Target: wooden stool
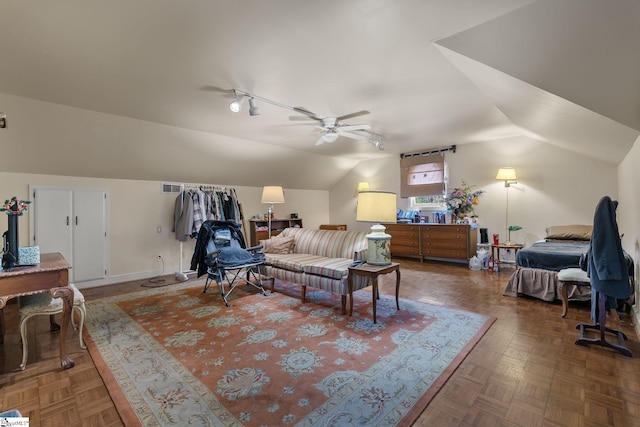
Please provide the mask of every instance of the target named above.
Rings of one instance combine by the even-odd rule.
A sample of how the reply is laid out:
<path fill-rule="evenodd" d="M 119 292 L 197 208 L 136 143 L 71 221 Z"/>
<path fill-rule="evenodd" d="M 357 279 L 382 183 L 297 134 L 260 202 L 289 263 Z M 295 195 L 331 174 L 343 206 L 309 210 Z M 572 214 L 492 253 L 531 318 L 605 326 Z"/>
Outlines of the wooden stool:
<path fill-rule="evenodd" d="M 568 295 L 567 286 L 573 285 L 576 286 L 590 286 L 590 280 L 587 274 L 587 272 L 579 268 L 568 268 L 559 271 L 557 275 L 558 282 L 558 293 L 562 302 L 562 318 L 566 316 L 568 308 Z"/>
<path fill-rule="evenodd" d="M 23 357 L 20 366 L 21 371 L 25 369 L 28 355 L 27 330 L 27 320 L 32 317 L 38 315 L 53 315 L 63 312 L 63 302 L 61 298 L 54 298 L 47 292 L 42 292 L 34 294 L 20 297 L 19 301 L 20 309 L 19 307 L 20 317 L 19 324 L 23 348 Z M 75 330 L 79 329 L 79 341 L 82 349 L 86 349 L 83 339 L 82 334 L 85 316 L 86 315 L 85 300 L 83 295 L 74 284 L 69 284 L 74 293 L 71 321 Z M 79 314 L 79 328 L 76 326 L 73 314 L 77 310 Z M 52 331 L 59 330 L 59 328 L 51 319 Z"/>

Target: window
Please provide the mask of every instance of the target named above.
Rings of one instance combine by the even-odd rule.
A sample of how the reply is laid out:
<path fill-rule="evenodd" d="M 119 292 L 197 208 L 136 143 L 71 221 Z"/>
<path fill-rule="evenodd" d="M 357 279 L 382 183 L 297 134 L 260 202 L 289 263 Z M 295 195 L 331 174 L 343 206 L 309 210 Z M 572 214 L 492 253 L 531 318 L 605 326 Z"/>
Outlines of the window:
<path fill-rule="evenodd" d="M 445 186 L 446 180 L 446 169 L 443 155 L 439 153 L 428 155 L 418 154 L 411 155 L 401 155 L 400 165 L 401 167 L 401 198 L 412 197 L 435 196 L 443 197 L 446 190 Z"/>

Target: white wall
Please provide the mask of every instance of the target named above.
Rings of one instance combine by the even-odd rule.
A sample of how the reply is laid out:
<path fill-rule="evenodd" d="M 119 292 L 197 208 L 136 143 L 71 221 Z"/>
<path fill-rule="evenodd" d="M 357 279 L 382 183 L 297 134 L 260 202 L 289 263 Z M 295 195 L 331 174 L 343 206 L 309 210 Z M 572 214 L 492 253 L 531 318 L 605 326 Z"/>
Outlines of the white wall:
<path fill-rule="evenodd" d="M 151 181 L 106 179 L 0 172 L 0 196 L 3 200 L 16 196 L 22 200 L 29 200 L 28 185 L 83 187 L 104 187 L 110 191 L 110 210 L 109 215 L 110 231 L 109 240 L 110 276 L 107 280 L 90 284 L 98 285 L 151 276 L 162 272 L 162 265 L 155 256 L 162 253 L 165 263 L 165 273 L 178 271 L 180 261 L 179 244 L 171 231 L 176 194 L 161 194 L 161 182 Z M 285 189 L 285 203 L 274 205 L 274 212 L 277 218 L 288 218 L 291 212 L 297 212 L 302 219 L 304 227 L 315 228 L 329 221 L 329 195 L 328 191 Z M 260 202 L 262 187 L 234 187 L 242 204 L 246 225 L 251 216 L 267 212 L 268 206 Z M 19 219 L 20 246 L 29 246 L 29 212 Z M 183 269 L 188 269 L 195 243 L 191 240 L 183 245 Z M 7 229 L 7 222 L 0 222 L 0 233 Z M 156 232 L 159 225 L 161 232 Z M 218 184 L 214 182 L 202 184 Z M 245 233 L 248 239 L 248 229 Z"/>
<path fill-rule="evenodd" d="M 638 139 L 624 160 L 619 167 L 619 191 L 618 222 L 619 232 L 624 234 L 622 241 L 623 247 L 633 258 L 635 262 L 635 276 L 636 282 L 640 276 L 640 190 L 640 170 L 638 166 L 640 163 L 640 139 Z M 640 290 L 637 282 L 635 283 L 636 296 L 636 304 L 634 308 L 636 331 L 640 335 Z"/>
<path fill-rule="evenodd" d="M 602 196 L 608 195 L 615 199 L 618 194 L 617 166 L 589 158 L 554 146 L 522 137 L 457 146 L 457 153 L 446 153 L 446 161 L 449 167 L 449 188 L 460 186 L 462 180 L 486 191 L 476 209 L 480 225 L 489 229 L 489 234 L 497 233 L 505 238 L 505 214 L 506 190 L 503 183 L 494 179 L 499 167 L 512 166 L 516 168 L 518 183 L 509 189 L 509 224 L 524 227 L 520 231 L 511 233 L 513 241 L 529 244 L 544 237 L 546 227 L 552 225 L 575 224 L 592 224 L 596 204 Z M 385 190 L 400 193 L 400 177 L 399 157 L 392 157 L 360 163 L 337 185 L 330 191 L 331 221 L 335 223 L 344 223 L 353 230 L 367 230 L 369 225 L 355 222 L 356 186 L 359 181 L 368 181 L 372 190 Z M 408 199 L 398 198 L 398 208 L 408 209 Z"/>

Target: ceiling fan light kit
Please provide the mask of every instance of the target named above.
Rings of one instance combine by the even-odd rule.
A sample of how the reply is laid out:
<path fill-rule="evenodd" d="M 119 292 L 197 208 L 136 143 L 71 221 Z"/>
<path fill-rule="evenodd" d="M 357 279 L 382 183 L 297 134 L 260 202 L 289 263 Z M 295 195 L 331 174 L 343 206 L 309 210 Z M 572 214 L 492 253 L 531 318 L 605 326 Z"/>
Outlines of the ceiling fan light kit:
<path fill-rule="evenodd" d="M 256 100 L 290 110 L 302 115 L 303 116 L 291 116 L 289 120 L 314 120 L 320 122 L 320 126 L 316 126 L 321 130 L 322 135 L 315 145 L 320 145 L 326 142 L 331 143 L 335 141 L 340 136 L 358 140 L 366 140 L 379 150 L 384 150 L 383 136 L 370 131 L 371 126 L 367 124 L 352 125 L 342 122 L 344 120 L 369 114 L 369 111 L 364 110 L 340 116 L 320 116 L 302 107 L 293 107 L 237 89 L 233 89 L 236 99 L 230 103 L 230 110 L 236 113 L 240 111 L 245 98 L 249 98 L 249 112 L 250 116 L 260 115 L 260 111 L 256 104 Z M 362 135 L 354 132 L 366 132 L 369 136 Z"/>

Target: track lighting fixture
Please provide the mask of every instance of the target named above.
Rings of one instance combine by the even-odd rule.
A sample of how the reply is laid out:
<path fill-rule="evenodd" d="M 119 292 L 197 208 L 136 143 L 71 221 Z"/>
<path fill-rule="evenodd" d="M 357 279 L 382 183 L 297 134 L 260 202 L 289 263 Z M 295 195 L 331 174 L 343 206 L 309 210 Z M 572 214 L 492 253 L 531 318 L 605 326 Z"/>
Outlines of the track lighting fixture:
<path fill-rule="evenodd" d="M 255 103 L 255 99 L 252 97 L 249 98 L 249 103 L 250 107 L 249 112 L 250 116 L 255 116 L 260 115 L 260 111 L 258 107 L 257 107 Z"/>
<path fill-rule="evenodd" d="M 376 134 L 374 137 L 369 137 L 367 141 L 379 150 L 382 151 L 384 150 L 384 137 Z"/>
<path fill-rule="evenodd" d="M 244 96 L 236 94 L 236 99 L 230 103 L 230 107 L 231 111 L 236 113 L 239 112 L 244 101 Z"/>

